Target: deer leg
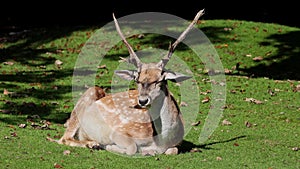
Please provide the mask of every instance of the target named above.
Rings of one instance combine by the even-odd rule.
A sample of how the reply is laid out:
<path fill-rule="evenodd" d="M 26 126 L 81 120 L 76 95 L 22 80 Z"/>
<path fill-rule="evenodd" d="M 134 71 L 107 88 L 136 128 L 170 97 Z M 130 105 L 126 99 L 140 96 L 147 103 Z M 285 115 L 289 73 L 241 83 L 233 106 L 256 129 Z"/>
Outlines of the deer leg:
<path fill-rule="evenodd" d="M 82 147 L 95 148 L 99 147 L 99 145 L 94 141 L 89 140 L 87 139 L 83 139 L 85 138 L 81 136 L 82 139 L 75 139 L 75 136 L 78 134 L 80 125 L 79 126 L 78 120 L 75 116 L 71 116 L 69 120 L 68 121 L 68 125 L 66 131 L 65 131 L 63 136 L 58 140 L 53 140 L 55 139 L 48 138 L 49 141 L 56 142 L 59 144 L 62 144 L 70 146 Z"/>
<path fill-rule="evenodd" d="M 97 100 L 105 96 L 105 95 L 104 91 L 100 88 L 96 86 L 95 87 L 91 87 L 85 91 L 85 92 L 80 98 L 77 102 L 70 116 L 70 117 L 64 125 L 66 129 L 63 135 L 59 140 L 55 140 L 50 138 L 47 138 L 49 141 L 56 142 L 60 144 L 63 144 L 71 146 L 86 147 L 92 148 L 93 147 L 98 144 L 95 141 L 91 141 L 86 139 L 78 140 L 75 139 L 76 135 L 78 132 L 80 128 L 80 123 L 78 117 L 78 113 L 82 113 L 83 112 L 93 103 Z"/>
<path fill-rule="evenodd" d="M 142 147 L 141 150 L 141 155 L 146 156 L 153 156 L 157 154 L 162 154 L 164 150 L 156 145 L 155 143 L 152 143 L 152 145 L 146 147 Z"/>
<path fill-rule="evenodd" d="M 121 134 L 117 132 L 113 132 L 112 136 L 111 134 L 111 140 L 116 144 L 114 145 L 110 145 L 106 146 L 106 150 L 111 151 L 117 152 L 120 153 L 126 153 L 128 155 L 134 155 L 137 151 L 137 146 L 133 139 L 127 136 Z"/>

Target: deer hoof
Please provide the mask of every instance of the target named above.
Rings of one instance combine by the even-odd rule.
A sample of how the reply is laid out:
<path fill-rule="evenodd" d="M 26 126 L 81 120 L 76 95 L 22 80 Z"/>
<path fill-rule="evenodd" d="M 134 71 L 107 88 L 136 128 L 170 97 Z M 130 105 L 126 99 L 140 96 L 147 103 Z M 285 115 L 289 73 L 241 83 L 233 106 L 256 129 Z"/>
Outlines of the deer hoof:
<path fill-rule="evenodd" d="M 164 154 L 169 155 L 177 155 L 178 153 L 178 148 L 174 147 L 172 148 L 168 148 L 165 152 Z"/>
<path fill-rule="evenodd" d="M 91 149 L 100 150 L 101 149 L 101 145 L 99 143 L 92 141 L 90 143 L 89 141 L 86 145 L 86 147 Z"/>
<path fill-rule="evenodd" d="M 103 150 L 105 148 L 103 146 L 99 144 L 96 144 L 92 146 L 91 149 L 96 150 Z"/>
<path fill-rule="evenodd" d="M 140 153 L 144 156 L 153 156 L 157 153 L 153 150 L 144 150 Z"/>

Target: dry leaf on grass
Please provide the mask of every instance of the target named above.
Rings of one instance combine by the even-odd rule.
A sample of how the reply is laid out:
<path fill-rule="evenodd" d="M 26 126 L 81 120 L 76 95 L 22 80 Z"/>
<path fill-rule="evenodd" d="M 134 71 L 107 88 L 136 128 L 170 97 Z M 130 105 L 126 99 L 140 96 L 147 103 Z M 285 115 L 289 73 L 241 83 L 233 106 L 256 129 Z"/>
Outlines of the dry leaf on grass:
<path fill-rule="evenodd" d="M 252 98 L 246 98 L 245 101 L 257 104 L 262 104 L 263 102 L 259 100 Z"/>
<path fill-rule="evenodd" d="M 180 104 L 180 107 L 187 107 L 189 105 L 187 103 L 182 101 Z"/>
<path fill-rule="evenodd" d="M 57 61 L 56 59 L 55 64 L 58 68 L 61 68 L 61 65 L 64 63 L 62 61 L 58 60 Z"/>
<path fill-rule="evenodd" d="M 190 150 L 191 153 L 202 152 L 202 150 L 198 148 L 194 148 Z"/>
<path fill-rule="evenodd" d="M 248 128 L 252 127 L 252 124 L 250 122 L 246 121 L 245 124 L 246 127 Z"/>
<path fill-rule="evenodd" d="M 27 124 L 21 123 L 23 124 L 19 124 L 18 127 L 21 128 L 26 128 L 27 126 Z"/>
<path fill-rule="evenodd" d="M 219 156 L 217 157 L 216 158 L 217 161 L 221 161 L 222 159 L 223 158 Z"/>
<path fill-rule="evenodd" d="M 63 153 L 63 155 L 67 155 L 71 154 L 71 151 L 69 150 L 65 150 Z"/>
<path fill-rule="evenodd" d="M 60 164 L 56 163 L 54 163 L 54 168 L 63 168 Z"/>
<path fill-rule="evenodd" d="M 3 92 L 4 95 L 8 95 L 13 93 L 14 92 L 10 92 L 6 89 L 4 89 Z"/>
<path fill-rule="evenodd" d="M 199 126 L 197 125 L 201 124 L 201 121 L 196 121 L 198 122 L 194 122 L 190 125 L 195 126 Z"/>
<path fill-rule="evenodd" d="M 6 61 L 8 62 L 3 62 L 4 65 L 14 65 L 14 62 Z"/>
<path fill-rule="evenodd" d="M 222 122 L 222 125 L 232 125 L 232 123 L 226 119 L 225 118 Z"/>
<path fill-rule="evenodd" d="M 255 61 L 259 61 L 263 60 L 263 57 L 259 56 L 257 57 L 255 57 L 251 60 Z"/>
<path fill-rule="evenodd" d="M 210 101 L 210 98 L 208 97 L 206 97 L 200 102 L 205 103 L 206 103 Z"/>
<path fill-rule="evenodd" d="M 300 84 L 299 84 L 295 86 L 293 86 L 293 92 L 300 92 Z"/>
<path fill-rule="evenodd" d="M 97 66 L 98 69 L 106 69 L 107 67 L 105 64 L 103 65 Z"/>

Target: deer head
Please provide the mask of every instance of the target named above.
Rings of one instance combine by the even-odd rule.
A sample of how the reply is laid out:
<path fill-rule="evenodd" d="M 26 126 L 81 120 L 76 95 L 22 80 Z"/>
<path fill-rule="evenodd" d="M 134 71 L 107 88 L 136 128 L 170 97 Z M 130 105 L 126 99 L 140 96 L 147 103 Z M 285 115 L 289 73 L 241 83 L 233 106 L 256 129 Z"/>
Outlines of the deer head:
<path fill-rule="evenodd" d="M 167 92 L 166 88 L 167 86 L 167 80 L 170 80 L 174 82 L 180 82 L 188 79 L 191 77 L 180 73 L 170 71 L 164 68 L 170 59 L 176 47 L 185 37 L 188 32 L 192 29 L 194 25 L 203 14 L 204 10 L 200 10 L 197 14 L 194 19 L 187 28 L 179 37 L 174 43 L 170 44 L 168 52 L 158 63 L 143 63 L 136 54 L 131 46 L 127 41 L 121 30 L 117 20 L 113 13 L 114 24 L 115 22 L 116 29 L 123 42 L 126 46 L 128 50 L 130 55 L 126 62 L 133 64 L 138 70 L 116 70 L 115 74 L 126 80 L 134 80 L 137 85 L 139 94 L 138 99 L 138 103 L 140 107 L 145 107 L 151 104 L 159 95 L 161 91 Z"/>

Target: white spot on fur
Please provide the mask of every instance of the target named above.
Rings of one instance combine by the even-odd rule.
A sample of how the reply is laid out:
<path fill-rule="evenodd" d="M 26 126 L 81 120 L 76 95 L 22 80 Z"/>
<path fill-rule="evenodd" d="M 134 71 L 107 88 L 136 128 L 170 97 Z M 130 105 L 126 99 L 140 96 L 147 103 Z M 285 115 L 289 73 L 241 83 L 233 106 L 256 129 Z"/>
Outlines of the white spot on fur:
<path fill-rule="evenodd" d="M 128 117 L 127 117 L 122 114 L 119 116 L 119 118 L 122 124 L 126 124 L 130 122 L 129 121 Z"/>

